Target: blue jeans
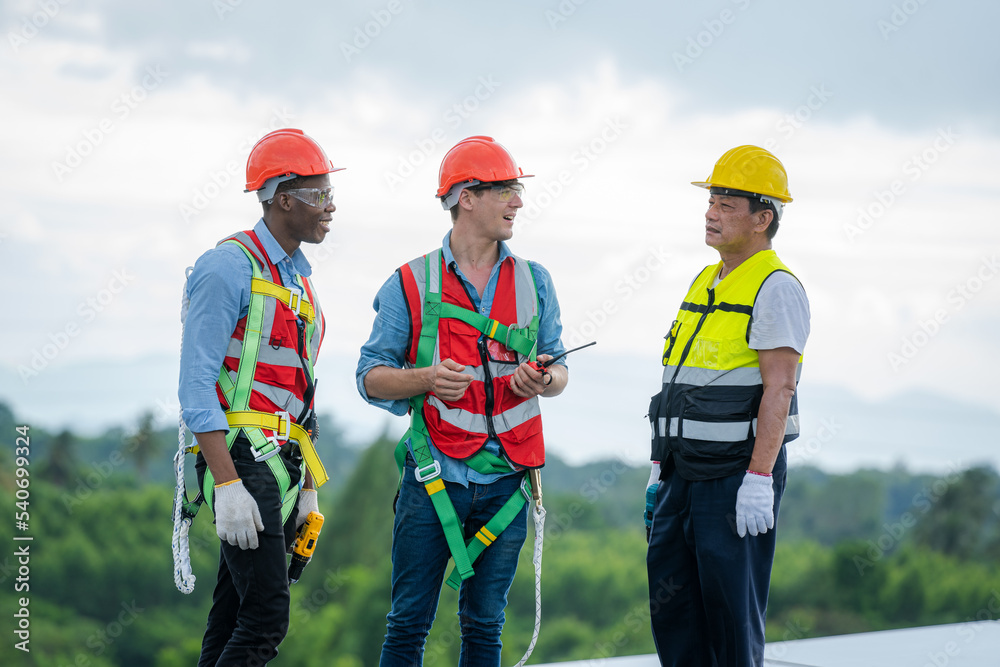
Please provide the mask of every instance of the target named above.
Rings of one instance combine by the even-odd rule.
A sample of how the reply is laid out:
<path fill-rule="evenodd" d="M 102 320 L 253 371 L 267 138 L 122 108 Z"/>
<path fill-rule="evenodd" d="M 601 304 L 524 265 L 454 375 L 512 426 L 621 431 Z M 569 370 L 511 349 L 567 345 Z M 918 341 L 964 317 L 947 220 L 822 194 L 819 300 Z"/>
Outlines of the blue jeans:
<path fill-rule="evenodd" d="M 773 469 L 775 527 L 766 533 L 739 538 L 735 526 L 736 495 L 745 473 L 701 481 L 689 481 L 678 475 L 669 459 L 665 461 L 657 491 L 647 557 L 652 632 L 661 665 L 684 667 L 758 667 L 763 665 L 765 617 L 775 545 L 778 511 L 786 480 L 786 454 L 783 446 Z"/>
<path fill-rule="evenodd" d="M 391 610 L 387 617 L 387 632 L 380 659 L 380 667 L 414 667 L 422 664 L 425 641 L 434 620 L 446 568 L 450 554 L 440 522 L 423 484 L 415 481 L 413 460 L 408 457 L 397 503 L 393 530 Z M 459 595 L 459 615 L 462 637 L 459 667 L 498 667 L 500 663 L 502 631 L 508 592 L 515 575 L 519 554 L 527 533 L 526 506 L 474 564 L 475 575 L 462 583 Z M 520 489 L 523 473 L 502 478 L 491 484 L 470 483 L 468 488 L 446 481 L 446 490 L 465 529 L 465 536 L 470 537 L 491 519 L 507 500 Z"/>

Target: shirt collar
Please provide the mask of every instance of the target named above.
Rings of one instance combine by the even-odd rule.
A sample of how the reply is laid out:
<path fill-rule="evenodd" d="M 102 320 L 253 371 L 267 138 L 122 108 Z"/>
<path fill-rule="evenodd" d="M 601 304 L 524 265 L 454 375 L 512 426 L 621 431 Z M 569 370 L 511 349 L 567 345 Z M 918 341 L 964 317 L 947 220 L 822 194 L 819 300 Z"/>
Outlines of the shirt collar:
<path fill-rule="evenodd" d="M 290 258 L 271 233 L 262 217 L 255 226 L 254 231 L 261 242 L 271 262 L 276 265 L 287 258 L 291 265 L 298 274 L 307 277 L 311 276 L 311 265 L 299 247 Z"/>
<path fill-rule="evenodd" d="M 450 238 L 453 230 L 449 230 L 444 237 L 442 242 L 443 256 L 447 267 L 451 267 L 456 262 L 452 251 L 450 247 Z M 501 263 L 507 258 L 513 256 L 506 243 L 502 241 L 498 241 L 499 245 L 499 259 L 497 264 Z"/>

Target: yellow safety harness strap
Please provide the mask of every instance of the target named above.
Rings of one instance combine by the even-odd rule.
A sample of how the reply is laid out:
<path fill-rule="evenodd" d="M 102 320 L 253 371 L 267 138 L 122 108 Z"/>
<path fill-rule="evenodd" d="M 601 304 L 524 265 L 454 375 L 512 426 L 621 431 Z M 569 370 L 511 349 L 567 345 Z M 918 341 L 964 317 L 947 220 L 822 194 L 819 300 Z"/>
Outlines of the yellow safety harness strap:
<path fill-rule="evenodd" d="M 310 324 L 315 318 L 313 306 L 298 293 L 285 287 L 261 278 L 252 278 L 251 283 L 251 293 L 271 297 L 283 302 L 297 315 Z"/>
<path fill-rule="evenodd" d="M 315 449 L 310 434 L 304 428 L 287 418 L 287 413 L 274 414 L 255 411 L 233 411 L 227 413 L 227 420 L 230 426 L 236 428 L 258 428 L 274 431 L 278 440 L 293 440 L 298 442 L 305 463 L 311 474 L 317 489 L 330 479 Z M 265 456 L 271 452 L 267 448 L 259 450 L 260 455 Z M 276 448 L 281 445 L 270 439 L 269 445 Z"/>

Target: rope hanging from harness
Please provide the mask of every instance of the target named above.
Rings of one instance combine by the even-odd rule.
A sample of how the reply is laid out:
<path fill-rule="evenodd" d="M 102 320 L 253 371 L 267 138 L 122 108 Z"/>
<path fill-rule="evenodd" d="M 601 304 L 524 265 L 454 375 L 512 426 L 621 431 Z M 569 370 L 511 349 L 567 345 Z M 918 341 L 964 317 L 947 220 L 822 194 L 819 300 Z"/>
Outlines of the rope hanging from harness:
<path fill-rule="evenodd" d="M 194 517 L 200 506 L 200 498 L 193 503 L 188 501 L 184 477 L 185 454 L 191 449 L 186 445 L 185 426 L 180 408 L 178 418 L 178 448 L 174 456 L 174 463 L 176 483 L 173 512 L 173 532 L 171 544 L 174 568 L 174 582 L 179 591 L 188 595 L 194 590 L 196 579 L 191 566 L 188 534 Z M 186 285 L 182 292 L 181 313 L 181 351 L 183 351 L 183 333 L 188 304 Z M 190 267 L 185 274 L 190 275 Z"/>

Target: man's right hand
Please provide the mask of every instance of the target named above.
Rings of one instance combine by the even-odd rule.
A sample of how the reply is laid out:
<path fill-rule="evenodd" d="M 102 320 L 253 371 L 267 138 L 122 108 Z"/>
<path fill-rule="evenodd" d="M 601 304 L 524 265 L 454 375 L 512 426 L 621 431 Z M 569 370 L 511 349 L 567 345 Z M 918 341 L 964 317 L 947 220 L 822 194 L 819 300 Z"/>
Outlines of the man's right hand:
<path fill-rule="evenodd" d="M 473 376 L 461 373 L 466 367 L 450 359 L 445 359 L 435 366 L 431 367 L 430 382 L 430 391 L 445 401 L 453 402 L 461 399 L 471 383 Z"/>
<path fill-rule="evenodd" d="M 241 480 L 239 479 L 215 487 L 215 513 L 218 537 L 234 546 L 238 545 L 242 549 L 256 549 L 259 545 L 257 533 L 264 529 L 257 503 L 245 488 Z"/>

